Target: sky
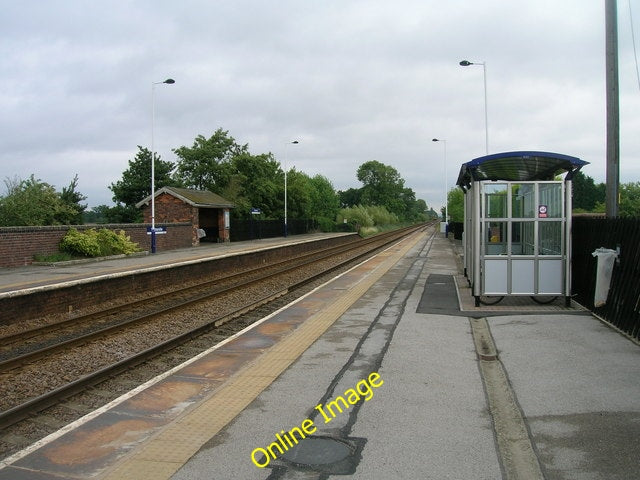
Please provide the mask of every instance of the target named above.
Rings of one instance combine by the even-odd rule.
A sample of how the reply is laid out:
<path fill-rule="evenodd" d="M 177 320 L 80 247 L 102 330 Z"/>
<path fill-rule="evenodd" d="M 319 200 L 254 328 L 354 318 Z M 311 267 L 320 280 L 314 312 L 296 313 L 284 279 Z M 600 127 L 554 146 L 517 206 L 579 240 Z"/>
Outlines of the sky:
<path fill-rule="evenodd" d="M 438 211 L 448 189 L 453 188 L 462 163 L 486 154 L 485 135 L 488 131 L 489 153 L 523 150 L 549 151 L 575 156 L 591 163 L 582 170 L 600 184 L 606 177 L 605 0 L 397 0 L 127 0 L 93 1 L 49 0 L 0 0 L 0 180 L 27 179 L 31 174 L 61 190 L 78 174 L 78 187 L 90 207 L 112 203 L 109 185 L 119 180 L 141 145 L 150 149 L 153 123 L 154 147 L 163 160 L 177 161 L 172 149 L 191 145 L 198 134 L 208 138 L 220 127 L 253 154 L 272 152 L 279 161 L 311 175 L 324 174 L 338 190 L 361 187 L 355 173 L 362 163 L 375 160 L 394 167 L 419 198 Z M 620 109 L 620 182 L 640 181 L 640 91 L 632 32 L 640 43 L 640 0 L 618 1 Z M 485 70 L 488 121 L 485 129 Z M 174 85 L 156 84 L 168 78 L 176 79 Z M 483 65 L 459 66 L 464 59 Z M 7 194 L 2 182 L 0 195 Z"/>

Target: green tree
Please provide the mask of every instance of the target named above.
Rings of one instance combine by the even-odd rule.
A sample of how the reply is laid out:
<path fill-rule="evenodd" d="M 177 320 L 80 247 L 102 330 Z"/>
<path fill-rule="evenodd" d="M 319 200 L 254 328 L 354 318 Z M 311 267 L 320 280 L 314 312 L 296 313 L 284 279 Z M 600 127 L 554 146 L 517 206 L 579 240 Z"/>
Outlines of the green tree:
<path fill-rule="evenodd" d="M 109 222 L 118 223 L 133 223 L 142 221 L 142 212 L 134 205 L 151 194 L 151 153 L 149 149 L 138 146 L 138 151 L 133 160 L 129 160 L 127 169 L 123 172 L 121 180 L 111 184 L 109 188 L 113 194 L 112 198 L 116 205 L 102 212 L 107 218 Z M 175 166 L 172 162 L 164 161 L 156 154 L 154 169 L 154 181 L 156 190 L 165 186 L 179 186 L 178 182 L 172 178 L 171 173 Z"/>
<path fill-rule="evenodd" d="M 104 205 L 98 205 L 83 213 L 83 217 L 84 223 L 91 224 L 103 224 L 109 222 L 109 216 L 111 207 Z"/>
<path fill-rule="evenodd" d="M 85 205 L 80 203 L 88 198 L 77 191 L 78 175 L 76 174 L 68 187 L 63 187 L 60 197 L 62 202 L 77 212 L 77 213 L 68 219 L 70 224 L 83 224 L 83 215 L 87 207 L 86 203 Z"/>
<path fill-rule="evenodd" d="M 248 152 L 248 145 L 239 146 L 227 132 L 219 128 L 209 139 L 199 134 L 195 139 L 192 147 L 182 146 L 173 150 L 179 158 L 175 175 L 176 179 L 187 188 L 193 188 L 201 190 L 209 190 L 220 194 L 227 185 L 233 172 L 231 164 L 233 157 Z"/>
<path fill-rule="evenodd" d="M 464 193 L 461 189 L 456 187 L 450 190 L 447 195 L 447 201 L 448 213 L 450 218 L 450 222 L 464 222 Z"/>
<path fill-rule="evenodd" d="M 396 169 L 374 160 L 366 162 L 359 167 L 357 171 L 357 179 L 364 184 L 361 191 L 361 200 L 363 204 L 385 206 L 389 212 L 397 214 L 400 218 L 404 218 L 406 213 L 405 209 L 406 207 L 401 197 L 404 192 L 404 181 Z"/>
<path fill-rule="evenodd" d="M 71 224 L 80 212 L 74 206 L 63 200 L 53 186 L 38 179 L 32 174 L 28 180 L 10 179 L 4 180 L 7 188 L 7 195 L 0 198 L 0 226 L 38 226 L 62 224 Z"/>
<path fill-rule="evenodd" d="M 312 187 L 311 180 L 308 175 L 293 168 L 287 174 L 288 183 L 287 188 L 287 200 L 288 217 L 292 219 L 310 219 L 313 215 L 313 210 Z"/>
<path fill-rule="evenodd" d="M 574 175 L 572 181 L 572 204 L 574 210 L 589 212 L 593 211 L 597 203 L 605 201 L 605 190 L 596 185 L 591 177 L 587 176 L 581 171 L 577 171 Z"/>
<path fill-rule="evenodd" d="M 109 188 L 113 194 L 112 200 L 117 204 L 121 204 L 125 206 L 134 206 L 151 193 L 151 152 L 146 148 L 138 146 L 138 151 L 134 159 L 128 161 L 128 168 L 122 173 L 122 179 L 110 185 Z M 164 161 L 156 154 L 154 169 L 154 181 L 156 190 L 165 186 L 179 186 L 178 182 L 171 178 L 171 173 L 175 166 L 172 162 Z"/>
<path fill-rule="evenodd" d="M 624 217 L 640 217 L 640 182 L 631 182 L 629 183 L 621 184 L 619 190 L 620 195 L 619 212 L 619 216 Z"/>
<path fill-rule="evenodd" d="M 341 208 L 346 208 L 354 206 L 361 204 L 361 189 L 351 188 L 346 190 L 338 192 L 340 204 Z"/>
<path fill-rule="evenodd" d="M 310 179 L 309 184 L 311 188 L 311 218 L 317 221 L 320 225 L 322 229 L 328 231 L 333 230 L 334 226 L 334 221 L 340 205 L 339 197 L 329 179 L 321 175 L 316 175 Z"/>
<path fill-rule="evenodd" d="M 251 208 L 259 208 L 266 218 L 279 218 L 283 209 L 284 185 L 283 173 L 278 162 L 274 158 L 272 154 L 251 155 L 247 152 L 243 152 L 231 158 L 230 173 L 226 184 L 218 193 L 235 204 L 234 215 L 238 218 L 249 218 Z"/>

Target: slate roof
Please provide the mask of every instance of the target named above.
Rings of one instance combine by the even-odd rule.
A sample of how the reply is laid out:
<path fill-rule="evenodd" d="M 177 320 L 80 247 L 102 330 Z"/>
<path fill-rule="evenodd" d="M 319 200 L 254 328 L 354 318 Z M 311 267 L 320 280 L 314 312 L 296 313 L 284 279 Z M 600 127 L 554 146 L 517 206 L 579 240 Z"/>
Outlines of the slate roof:
<path fill-rule="evenodd" d="M 172 187 L 163 187 L 155 192 L 155 197 L 158 197 L 161 193 L 166 193 L 175 197 L 190 205 L 201 208 L 235 208 L 234 204 L 213 192 L 200 190 Z M 140 208 L 141 206 L 149 204 L 151 200 L 151 194 L 144 199 L 136 204 L 136 207 Z"/>

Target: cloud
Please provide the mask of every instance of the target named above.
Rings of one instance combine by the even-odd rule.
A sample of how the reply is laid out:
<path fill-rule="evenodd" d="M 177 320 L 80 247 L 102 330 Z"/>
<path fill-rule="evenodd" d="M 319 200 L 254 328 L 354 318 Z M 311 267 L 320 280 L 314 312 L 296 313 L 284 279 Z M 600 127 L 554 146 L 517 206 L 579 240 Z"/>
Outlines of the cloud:
<path fill-rule="evenodd" d="M 490 151 L 541 149 L 577 156 L 593 163 L 584 172 L 603 182 L 605 165 L 604 9 L 598 2 L 513 1 L 359 0 L 318 2 L 242 0 L 164 2 L 135 0 L 95 4 L 58 0 L 43 3 L 29 0 L 5 6 L 0 23 L 4 35 L 0 51 L 0 100 L 3 147 L 0 158 L 5 177 L 34 175 L 58 186 L 67 185 L 78 172 L 80 189 L 93 205 L 110 202 L 109 184 L 119 178 L 140 145 L 151 146 L 151 83 L 174 77 L 176 84 L 155 87 L 155 148 L 164 159 L 175 160 L 171 149 L 192 143 L 197 134 L 210 135 L 220 126 L 255 153 L 273 152 L 282 162 L 285 143 L 295 138 L 301 142 L 289 152 L 292 165 L 310 174 L 322 173 L 339 189 L 359 186 L 355 173 L 360 164 L 374 159 L 395 167 L 418 196 L 437 209 L 444 199 L 444 158 L 441 146 L 430 139 L 447 138 L 448 184 L 453 187 L 460 164 L 485 153 L 483 68 L 458 66 L 460 59 L 486 63 Z M 640 102 L 627 13 L 621 10 L 619 23 L 621 94 L 621 180 L 632 181 L 640 176 L 637 114 Z"/>

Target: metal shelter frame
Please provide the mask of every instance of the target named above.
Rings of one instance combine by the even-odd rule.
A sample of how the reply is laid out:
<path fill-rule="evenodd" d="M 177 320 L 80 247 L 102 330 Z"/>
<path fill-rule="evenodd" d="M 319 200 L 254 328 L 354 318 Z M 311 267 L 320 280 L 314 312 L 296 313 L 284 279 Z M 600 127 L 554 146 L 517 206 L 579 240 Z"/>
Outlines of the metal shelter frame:
<path fill-rule="evenodd" d="M 462 164 L 457 182 L 464 192 L 465 224 L 463 238 L 465 275 L 470 283 L 476 306 L 480 306 L 482 296 L 499 300 L 506 296 L 530 296 L 534 298 L 564 296 L 566 304 L 570 304 L 571 288 L 571 183 L 574 173 L 588 163 L 575 157 L 555 153 L 532 151 L 518 151 L 487 155 Z M 555 179 L 566 172 L 563 180 Z"/>

